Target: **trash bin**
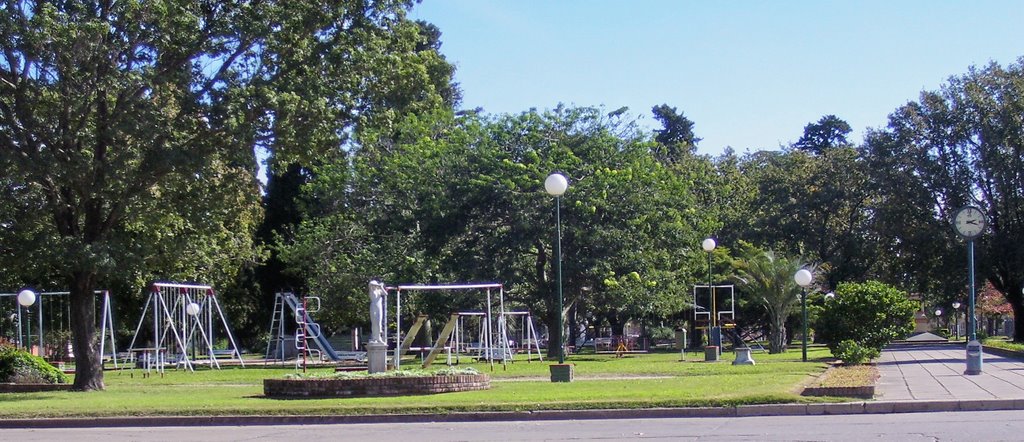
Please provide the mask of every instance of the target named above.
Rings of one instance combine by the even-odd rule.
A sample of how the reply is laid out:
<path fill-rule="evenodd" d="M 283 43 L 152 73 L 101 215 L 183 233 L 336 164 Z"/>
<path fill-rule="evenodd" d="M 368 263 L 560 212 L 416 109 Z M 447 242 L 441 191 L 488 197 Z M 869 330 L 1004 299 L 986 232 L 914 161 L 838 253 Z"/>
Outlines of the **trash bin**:
<path fill-rule="evenodd" d="M 705 346 L 705 361 L 709 361 L 711 362 L 719 360 L 719 347 L 715 346 Z"/>
<path fill-rule="evenodd" d="M 967 344 L 966 353 L 966 369 L 964 374 L 969 375 L 977 375 L 982 373 L 982 344 L 976 340 L 972 340 Z"/>

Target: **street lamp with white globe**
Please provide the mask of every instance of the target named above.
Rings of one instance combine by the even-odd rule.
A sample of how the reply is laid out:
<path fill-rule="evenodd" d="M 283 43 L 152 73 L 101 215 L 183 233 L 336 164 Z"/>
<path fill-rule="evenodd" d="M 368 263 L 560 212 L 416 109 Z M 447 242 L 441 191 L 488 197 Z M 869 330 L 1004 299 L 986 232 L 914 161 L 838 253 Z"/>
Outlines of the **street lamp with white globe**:
<path fill-rule="evenodd" d="M 544 183 L 545 189 L 548 194 L 555 197 L 556 203 L 556 227 L 557 231 L 556 250 L 557 285 L 558 313 L 558 346 L 559 364 L 564 364 L 565 357 L 564 352 L 563 293 L 562 291 L 561 248 L 560 205 L 560 198 L 568 190 L 568 181 L 564 175 L 557 173 L 552 173 L 546 179 Z"/>
<path fill-rule="evenodd" d="M 22 289 L 17 295 L 17 303 L 29 313 L 31 312 L 30 307 L 36 302 L 37 296 L 35 292 L 30 289 Z M 31 344 L 31 315 L 26 323 L 25 340 L 21 342 L 22 336 L 21 326 L 22 322 L 21 317 L 21 311 L 19 308 L 18 313 L 18 339 L 27 350 Z"/>
<path fill-rule="evenodd" d="M 27 308 L 31 306 L 35 303 L 37 297 L 35 292 L 29 289 L 24 289 L 18 293 L 17 298 L 19 304 L 23 307 Z"/>
<path fill-rule="evenodd" d="M 961 306 L 961 302 L 953 302 L 952 307 L 954 310 L 953 316 L 954 318 L 954 335 L 956 340 L 959 340 L 959 325 L 958 321 L 959 317 L 959 309 Z"/>
<path fill-rule="evenodd" d="M 713 284 L 712 273 L 712 253 L 717 246 L 715 239 L 709 237 L 703 240 L 701 244 L 703 250 L 707 253 L 708 259 L 708 286 L 710 298 L 710 302 L 711 324 L 709 340 L 710 344 L 716 347 L 720 352 L 721 348 L 721 330 L 717 323 L 716 298 Z"/>
<path fill-rule="evenodd" d="M 812 273 L 806 269 L 799 269 L 794 276 L 794 280 L 801 288 L 801 299 L 803 324 L 802 353 L 802 361 L 807 362 L 807 346 L 808 324 L 806 301 L 806 289 L 811 283 L 813 279 Z"/>

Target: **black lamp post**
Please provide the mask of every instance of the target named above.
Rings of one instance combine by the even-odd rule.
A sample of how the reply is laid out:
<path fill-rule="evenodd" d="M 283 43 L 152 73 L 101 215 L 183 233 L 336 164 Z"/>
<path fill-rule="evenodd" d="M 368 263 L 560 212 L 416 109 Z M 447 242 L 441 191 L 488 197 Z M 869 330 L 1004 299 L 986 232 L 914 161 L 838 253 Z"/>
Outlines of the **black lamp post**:
<path fill-rule="evenodd" d="M 952 302 L 952 306 L 954 310 L 953 314 L 954 322 L 954 335 L 956 340 L 959 340 L 959 326 L 958 322 L 959 316 L 959 309 L 962 303 L 958 302 Z"/>
<path fill-rule="evenodd" d="M 721 330 L 717 322 L 717 302 L 714 289 L 712 275 L 712 253 L 717 245 L 715 240 L 709 237 L 702 241 L 702 249 L 707 252 L 708 260 L 708 284 L 710 299 L 710 309 L 711 319 L 710 324 L 711 328 L 709 330 L 710 334 L 709 339 L 710 345 L 717 347 L 719 352 L 721 351 L 722 342 L 721 341 Z"/>
<path fill-rule="evenodd" d="M 807 362 L 807 346 L 808 324 L 808 319 L 806 303 L 806 287 L 811 284 L 813 277 L 812 273 L 806 269 L 799 269 L 794 276 L 795 281 L 801 288 L 802 320 L 803 324 L 802 353 L 802 361 Z"/>
<path fill-rule="evenodd" d="M 565 193 L 568 188 L 568 183 L 566 178 L 562 175 L 558 173 L 553 173 L 546 178 L 544 185 L 547 192 L 556 198 L 556 227 L 557 231 L 556 252 L 557 281 L 558 317 L 558 346 L 559 364 L 564 364 L 564 340 L 563 294 L 562 290 L 561 253 L 560 203 L 560 197 Z"/>

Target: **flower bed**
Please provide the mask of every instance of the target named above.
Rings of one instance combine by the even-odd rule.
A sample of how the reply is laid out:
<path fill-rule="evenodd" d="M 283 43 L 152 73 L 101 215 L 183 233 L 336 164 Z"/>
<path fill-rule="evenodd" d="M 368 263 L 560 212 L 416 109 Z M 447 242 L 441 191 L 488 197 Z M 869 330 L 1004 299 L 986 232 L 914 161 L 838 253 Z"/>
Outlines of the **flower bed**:
<path fill-rule="evenodd" d="M 856 365 L 854 366 L 839 366 L 831 367 L 812 384 L 804 388 L 801 395 L 808 396 L 850 397 L 868 399 L 873 398 L 875 391 L 875 382 L 878 377 L 877 369 L 870 365 Z"/>
<path fill-rule="evenodd" d="M 316 398 L 418 395 L 490 389 L 490 377 L 485 374 L 475 374 L 471 375 L 448 375 L 401 377 L 316 378 L 294 379 L 264 379 L 264 395 L 273 398 Z"/>

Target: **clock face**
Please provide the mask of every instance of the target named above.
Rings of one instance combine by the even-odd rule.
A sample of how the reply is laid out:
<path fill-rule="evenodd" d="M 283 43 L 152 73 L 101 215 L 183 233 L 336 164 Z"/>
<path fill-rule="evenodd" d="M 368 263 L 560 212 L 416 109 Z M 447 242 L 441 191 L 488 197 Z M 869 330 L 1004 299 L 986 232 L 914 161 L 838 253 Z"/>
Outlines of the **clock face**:
<path fill-rule="evenodd" d="M 966 238 L 970 239 L 978 237 L 985 229 L 987 222 L 983 212 L 977 207 L 969 206 L 958 210 L 954 217 L 953 221 L 954 227 L 958 234 Z"/>

